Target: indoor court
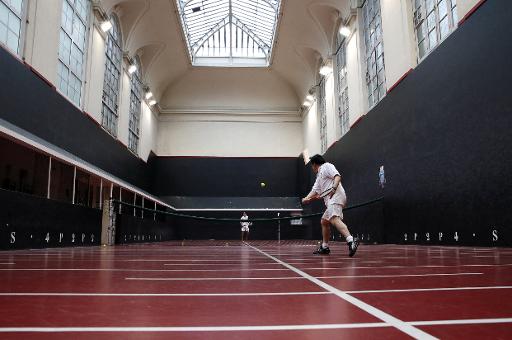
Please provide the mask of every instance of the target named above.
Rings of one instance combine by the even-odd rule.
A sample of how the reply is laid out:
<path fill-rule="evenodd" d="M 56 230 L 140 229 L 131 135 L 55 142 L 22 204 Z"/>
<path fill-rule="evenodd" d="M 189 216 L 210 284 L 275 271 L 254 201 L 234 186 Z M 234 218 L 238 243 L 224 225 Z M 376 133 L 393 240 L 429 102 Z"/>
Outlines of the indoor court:
<path fill-rule="evenodd" d="M 509 90 L 512 77 L 512 2 L 503 0 L 0 0 L 0 321 L 0 339 L 512 339 L 512 97 Z"/>
<path fill-rule="evenodd" d="M 512 251 L 508 248 L 487 248 L 399 245 L 380 245 L 362 246 L 355 258 L 346 258 L 344 246 L 335 245 L 329 257 L 319 257 L 311 254 L 316 244 L 310 241 L 256 241 L 245 244 L 235 241 L 190 241 L 118 246 L 111 248 L 74 248 L 3 252 L 0 257 L 3 281 L 9 288 L 0 294 L 2 324 L 2 338 L 95 339 L 262 339 L 361 338 L 395 339 L 406 338 L 474 338 L 505 339 L 510 338 L 512 274 Z"/>

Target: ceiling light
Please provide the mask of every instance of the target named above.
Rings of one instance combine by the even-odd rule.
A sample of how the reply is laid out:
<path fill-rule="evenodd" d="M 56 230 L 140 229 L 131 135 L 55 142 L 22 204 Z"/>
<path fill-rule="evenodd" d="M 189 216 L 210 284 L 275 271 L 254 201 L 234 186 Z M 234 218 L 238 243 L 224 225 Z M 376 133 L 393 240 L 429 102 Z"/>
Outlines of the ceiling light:
<path fill-rule="evenodd" d="M 154 99 L 150 100 L 148 104 L 150 105 L 148 106 L 153 106 L 158 102 Z"/>
<path fill-rule="evenodd" d="M 100 26 L 103 32 L 105 32 L 109 31 L 112 27 L 112 22 L 111 24 L 110 20 L 105 20 L 107 21 L 103 21 Z"/>
<path fill-rule="evenodd" d="M 146 92 L 145 96 L 146 100 L 149 100 L 152 96 L 153 98 L 153 93 L 151 91 L 147 91 L 149 92 Z"/>
<path fill-rule="evenodd" d="M 313 101 L 314 97 L 313 95 L 309 94 L 306 96 L 306 99 L 309 101 Z"/>
<path fill-rule="evenodd" d="M 311 102 L 306 100 L 303 104 L 303 106 L 308 107 L 310 107 L 312 103 Z"/>
<path fill-rule="evenodd" d="M 342 36 L 346 37 L 350 36 L 351 32 L 350 28 L 346 26 L 341 26 L 339 30 L 339 32 Z"/>
<path fill-rule="evenodd" d="M 320 69 L 319 72 L 322 76 L 325 76 L 333 72 L 333 68 L 332 59 L 328 58 L 329 59 L 324 60 Z"/>
<path fill-rule="evenodd" d="M 128 69 L 129 74 L 133 74 L 137 69 L 137 66 L 135 64 L 131 64 Z"/>
<path fill-rule="evenodd" d="M 324 76 L 325 76 L 332 72 L 332 67 L 328 65 L 324 65 L 320 68 L 319 73 Z"/>

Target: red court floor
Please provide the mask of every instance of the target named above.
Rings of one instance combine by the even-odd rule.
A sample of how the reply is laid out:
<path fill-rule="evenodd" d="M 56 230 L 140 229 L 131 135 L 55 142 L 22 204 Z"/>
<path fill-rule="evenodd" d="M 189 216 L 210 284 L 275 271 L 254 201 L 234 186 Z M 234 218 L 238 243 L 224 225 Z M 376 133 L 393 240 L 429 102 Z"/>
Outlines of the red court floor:
<path fill-rule="evenodd" d="M 345 244 L 332 243 L 330 256 L 312 255 L 317 243 L 310 241 L 256 241 L 245 244 L 234 241 L 189 241 L 88 248 L 65 248 L 0 252 L 0 339 L 320 339 L 404 339 L 409 338 L 432 339 L 512 339 L 512 248 L 486 248 L 388 245 L 362 245 L 354 258 L 348 258 Z"/>

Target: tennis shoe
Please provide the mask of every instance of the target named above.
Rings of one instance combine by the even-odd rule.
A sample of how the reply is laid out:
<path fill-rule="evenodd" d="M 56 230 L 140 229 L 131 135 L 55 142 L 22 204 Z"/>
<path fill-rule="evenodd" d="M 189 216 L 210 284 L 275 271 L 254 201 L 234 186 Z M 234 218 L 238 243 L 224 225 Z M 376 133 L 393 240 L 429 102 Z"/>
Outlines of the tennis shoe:
<path fill-rule="evenodd" d="M 349 257 L 353 257 L 355 254 L 359 245 L 359 240 L 358 238 L 354 238 L 353 241 L 348 243 L 349 253 Z"/>
<path fill-rule="evenodd" d="M 320 245 L 318 249 L 313 252 L 313 254 L 317 254 L 326 255 L 330 254 L 330 250 L 329 247 L 325 247 L 325 248 Z"/>

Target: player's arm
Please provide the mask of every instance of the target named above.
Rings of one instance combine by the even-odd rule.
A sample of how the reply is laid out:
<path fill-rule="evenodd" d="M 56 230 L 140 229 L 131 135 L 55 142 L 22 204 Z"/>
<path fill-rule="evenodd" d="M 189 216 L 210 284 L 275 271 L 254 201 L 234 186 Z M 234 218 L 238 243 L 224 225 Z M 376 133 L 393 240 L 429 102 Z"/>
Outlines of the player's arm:
<path fill-rule="evenodd" d="M 311 191 L 307 196 L 302 199 L 302 203 L 305 204 L 307 204 L 314 200 L 319 199 L 320 197 L 318 193 L 314 191 Z"/>
<path fill-rule="evenodd" d="M 319 178 L 317 175 L 317 177 L 311 191 L 310 192 L 307 196 L 302 199 L 302 204 L 307 204 L 311 202 L 313 200 L 318 199 L 320 198 L 319 189 Z"/>
<path fill-rule="evenodd" d="M 341 177 L 338 173 L 337 175 L 335 175 L 332 188 L 331 189 L 330 198 L 332 198 L 332 197 L 336 191 L 341 181 Z"/>

